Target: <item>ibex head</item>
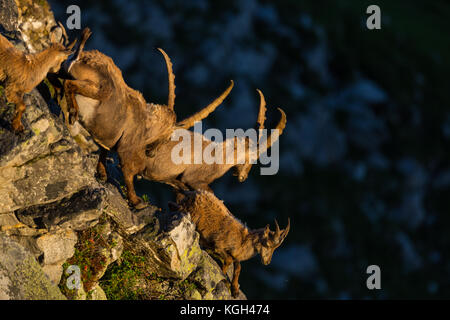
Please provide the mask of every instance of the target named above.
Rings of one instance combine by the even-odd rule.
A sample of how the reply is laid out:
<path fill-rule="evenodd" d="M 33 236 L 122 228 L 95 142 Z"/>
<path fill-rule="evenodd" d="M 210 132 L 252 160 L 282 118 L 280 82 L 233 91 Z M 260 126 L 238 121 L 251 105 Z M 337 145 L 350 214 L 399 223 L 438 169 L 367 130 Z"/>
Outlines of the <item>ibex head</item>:
<path fill-rule="evenodd" d="M 270 264 L 272 257 L 273 253 L 282 243 L 286 237 L 289 232 L 290 228 L 290 219 L 288 219 L 288 224 L 286 228 L 280 231 L 279 225 L 275 219 L 276 230 L 271 232 L 269 224 L 264 228 L 260 240 L 260 247 L 258 248 L 258 252 L 261 256 L 261 262 L 265 265 Z"/>
<path fill-rule="evenodd" d="M 62 63 L 73 53 L 72 49 L 77 41 L 76 39 L 71 43 L 69 44 L 68 36 L 64 27 L 61 22 L 58 22 L 58 26 L 54 27 L 51 32 L 50 37 L 51 44 L 48 50 L 52 52 L 54 56 L 54 65 L 50 68 L 49 72 L 56 73 L 58 72 Z M 62 35 L 58 38 L 56 30 L 59 29 Z"/>
<path fill-rule="evenodd" d="M 266 107 L 266 102 L 263 94 L 258 88 L 257 91 L 260 97 L 260 106 L 257 121 L 259 132 L 259 137 L 257 143 L 258 151 L 257 158 L 268 149 L 269 149 L 282 133 L 286 125 L 286 115 L 282 109 L 278 108 L 281 114 L 281 118 L 278 124 L 275 129 L 278 130 L 278 134 L 277 138 L 273 138 L 271 134 L 267 139 L 265 146 L 260 146 L 262 135 L 262 130 L 266 128 L 264 125 L 266 118 L 265 114 L 267 110 Z M 234 175 L 238 177 L 239 182 L 244 182 L 248 177 L 250 171 L 253 165 L 251 159 L 246 159 L 244 164 L 237 165 L 234 169 Z M 245 148 L 248 149 L 250 144 L 247 138 Z"/>

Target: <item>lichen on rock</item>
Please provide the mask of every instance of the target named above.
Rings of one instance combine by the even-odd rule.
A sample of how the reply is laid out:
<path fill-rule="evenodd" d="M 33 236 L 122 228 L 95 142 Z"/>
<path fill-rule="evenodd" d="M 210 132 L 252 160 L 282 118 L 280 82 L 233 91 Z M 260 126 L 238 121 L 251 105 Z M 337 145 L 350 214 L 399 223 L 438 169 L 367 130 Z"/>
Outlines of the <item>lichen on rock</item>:
<path fill-rule="evenodd" d="M 66 298 L 51 281 L 47 277 L 33 256 L 24 248 L 4 234 L 0 233 L 0 299 L 39 299 L 46 300 L 55 299 L 62 300 Z"/>

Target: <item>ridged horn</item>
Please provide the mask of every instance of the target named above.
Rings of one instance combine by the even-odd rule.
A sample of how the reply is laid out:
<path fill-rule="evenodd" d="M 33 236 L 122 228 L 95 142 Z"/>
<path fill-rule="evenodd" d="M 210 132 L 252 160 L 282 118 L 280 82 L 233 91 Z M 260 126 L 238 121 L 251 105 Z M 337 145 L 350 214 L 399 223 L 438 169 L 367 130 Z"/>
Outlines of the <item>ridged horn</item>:
<path fill-rule="evenodd" d="M 279 246 L 284 240 L 288 234 L 290 229 L 290 218 L 288 218 L 288 223 L 285 229 L 284 230 L 280 230 L 279 226 L 275 218 L 276 232 L 275 230 L 273 238 L 275 241 L 276 246 Z"/>
<path fill-rule="evenodd" d="M 260 97 L 260 104 L 258 116 L 257 121 L 258 128 L 259 130 L 263 130 L 264 129 L 264 125 L 266 118 L 265 113 L 266 115 L 266 102 L 263 94 L 258 88 L 257 91 Z M 246 180 L 251 169 L 253 164 L 251 162 L 247 163 L 242 167 L 238 169 L 238 174 L 237 172 L 238 179 L 241 183 L 242 182 Z M 259 141 L 261 138 L 261 132 L 263 131 L 260 131 L 260 135 L 258 140 L 258 144 L 259 146 Z"/>
<path fill-rule="evenodd" d="M 266 118 L 265 116 L 266 112 L 266 102 L 263 94 L 258 88 L 257 91 L 259 93 L 260 97 L 260 106 L 257 121 L 258 126 L 259 124 L 259 128 L 260 130 L 264 129 L 264 125 Z"/>
<path fill-rule="evenodd" d="M 169 81 L 168 88 L 168 101 L 167 106 L 172 110 L 174 110 L 175 94 L 175 76 L 173 72 L 173 66 L 171 61 L 169 57 L 165 52 L 163 49 L 159 48 L 158 49 L 162 54 L 165 60 L 168 74 L 168 83 Z"/>
<path fill-rule="evenodd" d="M 280 108 L 276 108 L 280 111 L 281 115 L 281 118 L 275 129 L 278 130 L 278 135 L 276 139 L 272 139 L 272 134 L 267 138 L 267 142 L 265 146 L 263 146 L 263 149 L 259 150 L 259 154 L 261 154 L 271 147 L 273 144 L 273 143 L 277 141 L 282 134 L 285 128 L 287 121 L 286 115 L 284 111 Z"/>

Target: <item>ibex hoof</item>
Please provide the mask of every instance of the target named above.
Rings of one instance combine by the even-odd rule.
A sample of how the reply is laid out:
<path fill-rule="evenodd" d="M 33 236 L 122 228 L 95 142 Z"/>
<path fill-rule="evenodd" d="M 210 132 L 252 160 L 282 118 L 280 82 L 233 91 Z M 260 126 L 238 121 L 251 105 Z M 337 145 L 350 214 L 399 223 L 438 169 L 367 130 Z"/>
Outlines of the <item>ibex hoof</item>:
<path fill-rule="evenodd" d="M 148 203 L 145 202 L 141 200 L 138 204 L 134 205 L 134 208 L 137 210 L 141 210 L 148 207 Z"/>
<path fill-rule="evenodd" d="M 98 173 L 97 172 L 96 177 L 100 182 L 105 183 L 107 182 L 107 176 L 106 174 L 102 174 Z"/>
<path fill-rule="evenodd" d="M 15 133 L 19 133 L 24 131 L 24 127 L 22 123 L 20 121 L 18 122 L 14 122 L 12 123 L 12 127 Z"/>
<path fill-rule="evenodd" d="M 72 110 L 69 114 L 69 123 L 70 125 L 74 125 L 75 123 L 78 119 L 78 112 L 72 112 Z"/>

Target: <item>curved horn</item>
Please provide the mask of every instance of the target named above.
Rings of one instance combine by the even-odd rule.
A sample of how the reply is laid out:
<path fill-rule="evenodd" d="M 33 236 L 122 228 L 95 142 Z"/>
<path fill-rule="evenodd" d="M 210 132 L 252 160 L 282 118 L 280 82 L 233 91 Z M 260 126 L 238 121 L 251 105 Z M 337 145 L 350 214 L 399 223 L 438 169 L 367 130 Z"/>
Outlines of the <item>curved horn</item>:
<path fill-rule="evenodd" d="M 274 236 L 277 237 L 281 236 L 280 235 L 280 229 L 276 219 L 275 220 L 275 224 L 276 228 Z"/>
<path fill-rule="evenodd" d="M 92 34 L 91 30 L 87 27 L 83 29 L 81 36 L 81 40 L 77 45 L 74 55 L 65 62 L 63 64 L 63 69 L 64 69 L 66 73 L 70 73 L 70 70 L 73 64 L 80 59 L 80 57 L 84 49 L 86 43 L 89 38 Z M 71 51 L 75 45 L 77 41 L 75 38 L 74 42 L 67 47 Z"/>
<path fill-rule="evenodd" d="M 259 124 L 259 128 L 260 130 L 264 129 L 264 123 L 266 119 L 265 115 L 266 111 L 266 102 L 263 94 L 258 88 L 257 91 L 259 93 L 260 97 L 260 106 L 257 121 L 258 126 Z"/>
<path fill-rule="evenodd" d="M 66 46 L 68 43 L 69 39 L 66 31 L 64 26 L 63 25 L 59 20 L 57 23 L 60 28 L 61 28 L 62 34 L 62 42 L 63 40 L 62 44 Z"/>
<path fill-rule="evenodd" d="M 285 229 L 281 231 L 277 222 L 275 218 L 276 230 L 273 237 L 277 248 L 282 243 L 288 234 L 290 229 L 290 218 L 288 218 L 288 223 L 286 228 Z"/>
<path fill-rule="evenodd" d="M 76 50 L 76 52 L 74 57 L 75 61 L 79 59 L 81 54 L 84 49 L 86 43 L 89 38 L 92 34 L 91 30 L 87 27 L 83 29 L 81 36 L 81 40 Z"/>
<path fill-rule="evenodd" d="M 273 145 L 273 143 L 277 141 L 282 134 L 286 125 L 287 121 L 285 112 L 280 108 L 276 108 L 280 111 L 281 115 L 281 118 L 275 129 L 278 130 L 278 134 L 275 139 L 272 139 L 272 133 L 267 139 L 267 141 L 263 148 L 259 150 L 259 155 L 260 155 L 265 152 Z M 260 138 L 259 142 L 260 140 L 261 142 L 261 136 Z"/>
<path fill-rule="evenodd" d="M 167 68 L 169 85 L 168 86 L 168 92 L 169 90 L 168 98 L 168 102 L 167 106 L 172 110 L 174 110 L 175 92 L 175 87 L 176 87 L 174 82 L 175 76 L 173 72 L 173 67 L 172 63 L 170 59 L 163 49 L 159 48 L 158 49 L 162 54 L 165 60 Z"/>
<path fill-rule="evenodd" d="M 234 81 L 232 79 L 229 87 L 216 99 L 206 107 L 205 108 L 186 119 L 177 123 L 177 127 L 181 128 L 188 129 L 193 126 L 195 122 L 199 121 L 205 118 L 217 108 L 224 100 L 229 94 L 231 91 L 234 85 Z"/>
<path fill-rule="evenodd" d="M 258 116 L 257 120 L 257 124 L 259 127 L 259 134 L 258 145 L 262 135 L 262 131 L 260 131 L 264 129 L 264 123 L 266 119 L 265 115 L 266 111 L 266 102 L 263 94 L 258 88 L 257 91 L 259 93 L 260 99 L 260 104 Z M 250 161 L 241 167 L 237 167 L 238 172 L 237 173 L 238 178 L 240 182 L 242 182 L 246 180 L 250 171 L 252 167 L 252 161 Z M 249 156 L 252 157 L 252 155 Z M 257 159 L 257 154 L 256 157 Z"/>
<path fill-rule="evenodd" d="M 62 43 L 68 50 L 72 50 L 76 43 L 77 43 L 77 39 L 75 38 L 69 45 L 69 38 L 67 34 L 66 30 L 63 24 L 59 21 L 57 23 L 60 28 L 62 31 Z"/>
<path fill-rule="evenodd" d="M 285 238 L 289 232 L 290 228 L 290 218 L 288 218 L 288 224 L 286 228 L 284 229 L 283 234 L 283 238 Z"/>

